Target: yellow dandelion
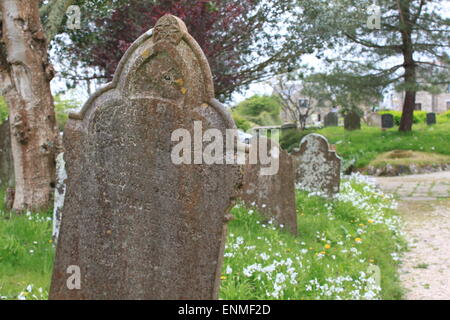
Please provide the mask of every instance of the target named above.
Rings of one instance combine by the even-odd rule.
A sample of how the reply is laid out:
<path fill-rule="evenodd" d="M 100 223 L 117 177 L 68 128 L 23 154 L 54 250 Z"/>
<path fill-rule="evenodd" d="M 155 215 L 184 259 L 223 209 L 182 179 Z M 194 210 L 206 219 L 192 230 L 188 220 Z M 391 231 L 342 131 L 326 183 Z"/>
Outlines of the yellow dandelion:
<path fill-rule="evenodd" d="M 373 222 L 374 224 L 374 220 L 370 219 L 369 218 L 368 223 L 372 224 Z"/>
<path fill-rule="evenodd" d="M 326 244 L 325 247 L 325 249 L 327 249 L 331 248 L 331 245 L 330 244 Z"/>
<path fill-rule="evenodd" d="M 362 239 L 360 238 L 355 238 L 355 242 L 360 243 L 362 242 Z"/>
<path fill-rule="evenodd" d="M 220 279 L 222 280 L 226 280 L 228 278 L 226 276 L 222 275 Z"/>

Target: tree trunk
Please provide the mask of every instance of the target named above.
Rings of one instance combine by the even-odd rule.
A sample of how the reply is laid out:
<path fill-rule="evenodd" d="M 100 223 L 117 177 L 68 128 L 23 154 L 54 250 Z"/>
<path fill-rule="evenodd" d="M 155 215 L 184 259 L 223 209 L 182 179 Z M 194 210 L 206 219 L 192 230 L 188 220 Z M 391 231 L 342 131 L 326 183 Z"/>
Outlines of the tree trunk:
<path fill-rule="evenodd" d="M 10 111 L 11 138 L 15 175 L 15 185 L 16 189 L 13 209 L 18 211 L 29 210 L 44 210 L 50 208 L 55 182 L 55 150 L 57 139 L 57 133 L 53 100 L 50 89 L 50 81 L 53 76 L 53 68 L 48 62 L 46 38 L 41 24 L 39 14 L 39 0 L 0 0 L 2 15 L 2 37 L 5 45 L 7 62 L 10 79 L 9 94 L 5 94 Z M 4 78 L 9 77 L 4 73 Z"/>
<path fill-rule="evenodd" d="M 413 58 L 412 28 L 409 0 L 397 0 L 400 20 L 400 30 L 402 38 L 402 50 L 404 62 L 404 67 L 405 71 L 404 76 L 405 92 L 405 96 L 402 115 L 400 123 L 399 131 L 412 131 L 413 117 L 415 105 L 416 91 L 416 65 Z"/>

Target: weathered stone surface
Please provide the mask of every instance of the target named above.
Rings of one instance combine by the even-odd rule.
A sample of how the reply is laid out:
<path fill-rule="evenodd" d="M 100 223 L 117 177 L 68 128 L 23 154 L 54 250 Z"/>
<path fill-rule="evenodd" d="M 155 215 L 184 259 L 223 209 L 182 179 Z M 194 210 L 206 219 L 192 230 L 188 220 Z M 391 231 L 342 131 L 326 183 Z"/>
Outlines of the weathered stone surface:
<path fill-rule="evenodd" d="M 79 114 L 71 115 L 64 134 L 66 168 L 68 177 L 60 232 L 50 294 L 50 299 L 210 299 L 217 298 L 228 214 L 241 182 L 240 170 L 237 165 L 175 164 L 171 161 L 172 148 L 179 142 L 171 142 L 171 134 L 177 129 L 184 128 L 193 136 L 193 121 L 201 121 L 203 129 L 216 128 L 225 136 L 225 129 L 236 127 L 227 111 L 215 100 L 211 73 L 206 59 L 197 43 L 187 32 L 184 23 L 176 17 L 167 15 L 159 19 L 154 30 L 143 35 L 127 50 L 118 67 L 112 82 L 89 99 Z M 67 274 L 68 266 L 79 266 L 81 275 L 80 289 L 69 290 L 66 283 L 71 274 Z"/>
<path fill-rule="evenodd" d="M 376 127 L 381 128 L 381 123 L 382 123 L 381 119 L 381 115 L 375 112 L 371 113 L 367 116 L 367 124 L 372 127 Z"/>
<path fill-rule="evenodd" d="M 324 193 L 330 196 L 339 192 L 340 180 L 341 159 L 337 155 L 335 151 L 330 149 L 329 143 L 326 138 L 318 134 L 309 134 L 302 139 L 300 143 L 300 149 L 291 154 L 294 158 L 294 167 L 296 171 L 296 182 L 300 188 L 313 192 L 319 192 Z"/>
<path fill-rule="evenodd" d="M 329 112 L 324 118 L 324 125 L 325 127 L 334 126 L 338 126 L 338 116 L 337 112 Z"/>
<path fill-rule="evenodd" d="M 350 111 L 345 115 L 344 120 L 344 126 L 345 130 L 353 131 L 354 130 L 360 130 L 361 128 L 361 119 L 357 112 L 353 111 Z"/>
<path fill-rule="evenodd" d="M 244 168 L 244 172 L 243 187 L 241 191 L 241 199 L 249 206 L 255 206 L 260 213 L 264 215 L 267 219 L 274 219 L 277 224 L 282 225 L 287 230 L 296 236 L 297 232 L 297 222 L 295 192 L 295 188 L 294 171 L 292 157 L 285 151 L 280 148 L 275 142 L 264 137 L 265 136 L 259 136 L 259 143 L 264 143 L 268 146 L 266 150 L 270 150 L 270 157 L 279 164 L 277 173 L 272 175 L 263 175 L 261 169 L 263 166 L 259 160 L 257 164 L 250 164 L 248 161 Z M 251 143 L 252 146 L 256 146 L 258 137 L 253 137 Z"/>
<path fill-rule="evenodd" d="M 53 228 L 52 237 L 54 245 L 56 245 L 58 239 L 61 221 L 61 216 L 64 205 L 65 194 L 66 190 L 66 186 L 67 172 L 65 168 L 64 154 L 63 152 L 58 154 L 56 158 L 56 183 L 54 199 L 53 218 Z"/>
<path fill-rule="evenodd" d="M 382 128 L 385 129 L 393 128 L 394 126 L 394 118 L 392 114 L 383 114 L 381 117 Z"/>
<path fill-rule="evenodd" d="M 14 171 L 12 155 L 11 148 L 10 129 L 8 119 L 0 125 L 0 185 L 4 187 L 5 186 L 10 186 L 10 187 L 14 185 Z"/>
<path fill-rule="evenodd" d="M 432 113 L 427 113 L 426 118 L 427 125 L 432 125 L 436 124 L 436 113 L 430 112 Z"/>

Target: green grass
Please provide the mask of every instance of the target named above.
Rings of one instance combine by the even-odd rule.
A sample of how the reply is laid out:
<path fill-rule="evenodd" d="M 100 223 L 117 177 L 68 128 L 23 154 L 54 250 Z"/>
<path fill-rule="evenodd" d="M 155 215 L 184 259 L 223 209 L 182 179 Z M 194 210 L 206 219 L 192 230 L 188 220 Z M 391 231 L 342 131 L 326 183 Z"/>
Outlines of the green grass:
<path fill-rule="evenodd" d="M 17 299 L 18 295 L 22 292 L 29 294 L 29 298 L 34 294 L 39 298 L 39 288 L 43 288 L 43 298 L 48 290 L 53 262 L 54 250 L 52 246 L 51 239 L 52 222 L 50 213 L 38 214 L 20 215 L 5 213 L 3 210 L 0 214 L 0 297 L 11 299 Z M 32 284 L 34 288 L 32 293 L 27 293 L 26 288 Z"/>
<path fill-rule="evenodd" d="M 412 132 L 400 132 L 395 128 L 383 131 L 378 128 L 370 127 L 363 125 L 361 130 L 347 131 L 342 127 L 329 127 L 313 131 L 297 132 L 283 137 L 280 144 L 284 149 L 291 150 L 299 145 L 302 136 L 314 132 L 324 135 L 328 139 L 331 144 L 335 144 L 339 155 L 344 158 L 347 165 L 352 164 L 358 168 L 364 168 L 379 155 L 386 152 L 394 150 L 409 150 L 436 153 L 446 155 L 450 155 L 450 121 L 431 126 L 420 124 L 414 125 Z"/>
<path fill-rule="evenodd" d="M 398 255 L 406 247 L 399 228 L 398 219 L 392 207 L 394 202 L 391 197 L 384 195 L 372 187 L 353 181 L 344 183 L 342 193 L 336 200 L 325 200 L 319 196 L 309 196 L 304 192 L 298 191 L 297 196 L 298 226 L 299 237 L 295 237 L 265 221 L 255 212 L 248 210 L 242 206 L 235 207 L 232 212 L 237 219 L 230 222 L 222 276 L 222 284 L 220 294 L 221 299 L 361 299 L 368 298 L 399 299 L 403 296 L 397 273 Z M 381 292 L 377 291 L 368 280 L 367 273 L 375 265 L 381 270 Z"/>
<path fill-rule="evenodd" d="M 384 167 L 388 164 L 396 166 L 400 166 L 401 165 L 406 166 L 414 164 L 418 166 L 450 164 L 450 156 L 434 153 L 422 152 L 406 150 L 394 150 L 389 152 L 383 153 L 379 155 L 373 160 L 369 164 L 370 166 L 377 167 Z"/>
<path fill-rule="evenodd" d="M 311 196 L 301 191 L 297 192 L 298 229 L 299 235 L 295 237 L 261 218 L 257 213 L 238 204 L 232 211 L 236 219 L 230 222 L 219 297 L 223 299 L 350 299 L 370 298 L 400 299 L 402 294 L 397 275 L 397 257 L 404 245 L 393 206 L 393 199 L 384 195 L 372 187 L 354 180 L 342 183 L 342 192 L 335 200 L 327 200 L 319 196 Z M 27 299 L 47 299 L 54 253 L 51 241 L 51 213 L 27 215 L 10 214 L 2 212 L 0 216 L 0 299 L 16 299 L 20 296 Z M 375 284 L 370 282 L 368 274 L 372 265 L 381 269 L 381 293 Z M 251 264 L 256 268 L 251 272 Z"/>

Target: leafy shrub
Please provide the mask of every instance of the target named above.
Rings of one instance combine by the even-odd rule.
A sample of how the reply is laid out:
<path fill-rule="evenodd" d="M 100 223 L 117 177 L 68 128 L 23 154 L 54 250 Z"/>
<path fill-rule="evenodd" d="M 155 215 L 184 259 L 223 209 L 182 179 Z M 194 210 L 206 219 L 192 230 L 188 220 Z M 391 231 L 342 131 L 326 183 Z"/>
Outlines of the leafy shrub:
<path fill-rule="evenodd" d="M 246 120 L 243 116 L 240 115 L 236 112 L 232 112 L 232 116 L 235 122 L 237 127 L 245 132 L 247 132 L 253 125 L 250 121 Z"/>
<path fill-rule="evenodd" d="M 450 111 L 448 111 L 446 112 L 441 114 L 437 116 L 437 121 L 438 123 L 449 122 L 450 120 Z"/>
<path fill-rule="evenodd" d="M 414 111 L 413 116 L 413 123 L 415 124 L 422 123 L 426 123 L 426 116 L 427 112 L 423 111 Z M 380 115 L 387 114 L 392 114 L 394 118 L 394 121 L 395 125 L 399 126 L 400 124 L 402 113 L 401 111 L 397 111 L 388 110 L 384 111 L 380 111 L 379 113 Z"/>
<path fill-rule="evenodd" d="M 62 131 L 64 130 L 64 127 L 68 119 L 68 115 L 69 111 L 79 108 L 79 104 L 76 101 L 68 99 L 62 99 L 60 95 L 56 95 L 55 97 L 54 95 L 54 102 L 56 119 L 59 130 Z"/>
<path fill-rule="evenodd" d="M 262 95 L 255 95 L 238 104 L 232 113 L 239 115 L 244 119 L 250 122 L 260 126 L 282 124 L 279 116 L 281 108 L 281 105 L 277 97 L 272 96 Z"/>

